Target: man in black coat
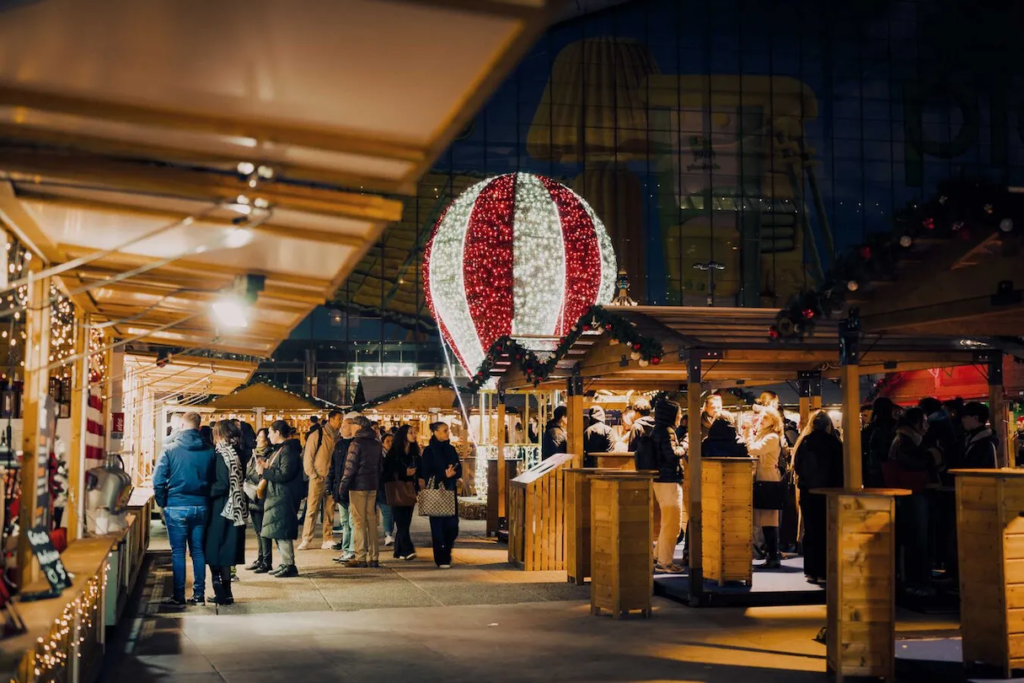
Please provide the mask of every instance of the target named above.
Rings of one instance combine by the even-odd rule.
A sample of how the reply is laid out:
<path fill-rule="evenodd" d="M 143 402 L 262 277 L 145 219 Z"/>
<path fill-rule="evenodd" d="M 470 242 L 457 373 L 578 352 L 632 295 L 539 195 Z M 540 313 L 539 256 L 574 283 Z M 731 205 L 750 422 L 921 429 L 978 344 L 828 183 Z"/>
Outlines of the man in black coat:
<path fill-rule="evenodd" d="M 595 454 L 613 452 L 612 428 L 605 423 L 606 417 L 605 411 L 599 406 L 593 406 L 590 412 L 591 425 L 584 433 L 585 466 L 590 467 L 596 466 Z"/>
<path fill-rule="evenodd" d="M 979 402 L 969 402 L 964 406 L 962 416 L 965 433 L 965 446 L 962 467 L 972 469 L 996 469 L 998 465 L 998 438 L 987 424 L 990 416 L 989 407 Z"/>
<path fill-rule="evenodd" d="M 567 453 L 567 434 L 566 430 L 567 418 L 567 410 L 566 406 L 562 405 L 555 408 L 552 419 L 547 423 L 544 435 L 542 441 L 542 460 L 545 460 L 557 453 Z"/>
<path fill-rule="evenodd" d="M 651 414 L 652 411 L 651 404 L 648 398 L 641 396 L 633 401 L 632 406 L 638 417 L 633 422 L 630 431 L 628 446 L 629 452 L 636 452 L 640 438 L 651 434 L 655 424 L 654 418 Z"/>
<path fill-rule="evenodd" d="M 379 567 L 379 550 L 376 523 L 376 498 L 380 483 L 383 465 L 383 447 L 379 434 L 367 417 L 359 416 L 352 420 L 358 428 L 350 444 L 343 475 L 339 486 L 342 497 L 350 499 L 350 512 L 353 528 L 355 557 L 345 564 L 349 567 Z"/>
<path fill-rule="evenodd" d="M 328 475 L 327 487 L 339 509 L 336 518 L 335 534 L 340 536 L 340 540 L 334 545 L 333 549 L 342 551 L 342 555 L 333 561 L 340 562 L 348 562 L 354 558 L 353 531 L 348 498 L 342 495 L 340 485 L 344 472 L 350 444 L 356 429 L 354 420 L 362 415 L 357 412 L 350 412 L 344 415 L 338 438 L 332 456 L 331 468 Z"/>

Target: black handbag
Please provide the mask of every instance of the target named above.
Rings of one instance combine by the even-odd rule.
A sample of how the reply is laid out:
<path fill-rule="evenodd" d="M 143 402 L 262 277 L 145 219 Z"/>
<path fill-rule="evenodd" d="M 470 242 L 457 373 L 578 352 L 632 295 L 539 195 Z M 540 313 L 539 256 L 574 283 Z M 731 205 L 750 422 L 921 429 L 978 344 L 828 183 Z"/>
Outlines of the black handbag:
<path fill-rule="evenodd" d="M 785 506 L 788 486 L 788 482 L 784 481 L 755 481 L 753 491 L 753 508 L 763 510 L 782 510 Z"/>

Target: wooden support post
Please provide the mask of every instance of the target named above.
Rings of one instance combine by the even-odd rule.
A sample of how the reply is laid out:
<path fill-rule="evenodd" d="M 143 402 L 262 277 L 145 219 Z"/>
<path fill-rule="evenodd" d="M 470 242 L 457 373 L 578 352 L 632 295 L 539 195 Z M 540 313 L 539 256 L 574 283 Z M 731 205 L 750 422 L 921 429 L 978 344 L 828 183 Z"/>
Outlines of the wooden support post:
<path fill-rule="evenodd" d="M 88 353 L 90 330 L 88 326 L 89 316 L 79 307 L 75 308 L 75 320 L 74 355 L 79 357 L 73 370 L 71 405 L 71 440 L 67 456 L 68 462 L 67 539 L 69 543 L 83 536 L 84 528 L 84 478 L 87 426 L 88 399 L 90 380 L 90 361 Z"/>
<path fill-rule="evenodd" d="M 506 409 L 504 392 L 499 391 L 497 397 L 497 436 L 496 440 L 497 452 L 496 468 L 497 474 L 497 490 L 494 494 L 498 501 L 498 528 L 502 528 L 507 515 L 506 499 L 507 495 L 507 465 L 505 455 L 505 448 L 506 444 L 505 433 Z M 486 461 L 477 463 L 477 467 L 486 467 Z M 489 491 L 487 495 L 493 495 Z"/>
<path fill-rule="evenodd" d="M 821 370 L 817 371 L 810 371 L 800 374 L 805 374 L 809 381 L 808 390 L 810 408 L 810 412 L 812 413 L 822 409 L 822 383 Z"/>
<path fill-rule="evenodd" d="M 1011 436 L 1007 425 L 1012 423 L 1008 418 L 1008 406 L 1005 400 L 1005 394 L 1003 378 L 1003 356 L 1001 352 L 995 351 L 989 356 L 988 369 L 988 380 L 990 416 L 992 431 L 998 437 L 997 448 L 997 463 L 1000 468 L 1010 467 L 1013 460 L 1010 456 L 1010 452 L 1008 448 Z"/>
<path fill-rule="evenodd" d="M 687 388 L 688 410 L 688 435 L 689 449 L 686 475 L 690 489 L 688 517 L 689 521 L 689 532 L 686 540 L 689 560 L 690 603 L 696 607 L 701 603 L 703 594 L 702 533 L 701 472 L 702 467 L 701 454 L 702 432 L 701 418 L 702 408 L 702 390 L 701 377 L 702 365 L 700 356 L 691 356 L 688 363 L 688 381 Z"/>
<path fill-rule="evenodd" d="M 567 452 L 575 456 L 582 465 L 584 434 L 584 424 L 583 383 L 577 366 L 568 380 L 567 403 L 568 414 L 567 437 Z"/>
<path fill-rule="evenodd" d="M 23 411 L 22 466 L 22 490 L 20 506 L 20 532 L 17 552 L 19 580 L 18 584 L 21 589 L 39 579 L 40 569 L 29 544 L 27 531 L 35 526 L 38 518 L 36 485 L 39 478 L 48 476 L 48 462 L 39 462 L 38 452 L 42 431 L 47 427 L 39 420 L 49 389 L 49 374 L 46 369 L 49 363 L 51 315 L 50 302 L 50 278 L 43 277 L 27 284 L 25 367 L 22 407 Z"/>
<path fill-rule="evenodd" d="M 840 353 L 843 412 L 842 416 L 844 457 L 844 486 L 849 492 L 863 489 L 860 413 L 860 401 L 859 344 L 860 324 L 859 319 L 854 312 L 850 318 L 840 323 Z"/>

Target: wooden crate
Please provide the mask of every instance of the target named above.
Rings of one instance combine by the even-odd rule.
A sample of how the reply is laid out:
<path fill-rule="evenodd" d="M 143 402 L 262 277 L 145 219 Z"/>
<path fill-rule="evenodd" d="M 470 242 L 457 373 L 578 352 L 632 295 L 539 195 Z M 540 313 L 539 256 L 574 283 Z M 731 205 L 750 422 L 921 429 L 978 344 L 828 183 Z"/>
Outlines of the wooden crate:
<path fill-rule="evenodd" d="M 703 514 L 703 538 L 702 551 L 704 575 L 705 579 L 714 580 L 723 585 L 727 582 L 745 582 L 749 585 L 752 580 L 751 548 L 753 543 L 753 478 L 755 458 L 703 458 L 701 471 Z"/>
<path fill-rule="evenodd" d="M 565 566 L 564 547 L 564 469 L 581 464 L 582 457 L 569 454 L 557 454 L 535 466 L 512 480 L 509 490 L 509 562 L 527 571 L 563 570 Z"/>
<path fill-rule="evenodd" d="M 981 666 L 993 668 L 1009 679 L 1014 669 L 1024 669 L 1024 517 L 1024 470 L 954 470 L 956 481 L 958 557 L 961 603 L 961 626 L 964 666 L 971 668 Z"/>
<path fill-rule="evenodd" d="M 582 586 L 591 575 L 591 482 L 594 477 L 610 475 L 645 477 L 651 479 L 655 473 L 640 473 L 614 469 L 586 468 L 568 468 L 564 471 L 565 491 L 565 566 L 568 581 Z"/>
<path fill-rule="evenodd" d="M 895 495 L 909 495 L 909 491 L 894 489 L 866 489 L 855 491 L 823 489 L 812 492 L 828 495 L 827 626 L 827 670 L 830 680 L 841 682 L 848 679 L 869 678 L 895 681 Z"/>
<path fill-rule="evenodd" d="M 592 570 L 591 593 L 591 614 L 598 615 L 603 610 L 609 610 L 615 619 L 637 610 L 645 617 L 650 617 L 653 591 L 653 538 L 651 534 L 650 512 L 652 496 L 651 479 L 647 477 L 606 475 L 592 478 L 591 483 L 591 564 Z"/>

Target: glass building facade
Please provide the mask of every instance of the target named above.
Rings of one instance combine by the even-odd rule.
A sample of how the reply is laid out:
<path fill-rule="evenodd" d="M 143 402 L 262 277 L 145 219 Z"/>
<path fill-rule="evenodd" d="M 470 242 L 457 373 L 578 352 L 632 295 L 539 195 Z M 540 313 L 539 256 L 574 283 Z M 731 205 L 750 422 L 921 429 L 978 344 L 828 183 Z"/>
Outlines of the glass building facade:
<path fill-rule="evenodd" d="M 569 184 L 591 204 L 611 233 L 620 266 L 628 271 L 635 300 L 658 305 L 776 306 L 823 275 L 838 251 L 859 243 L 871 232 L 891 230 L 894 210 L 934 194 L 940 180 L 972 176 L 1010 185 L 1024 185 L 1024 54 L 1017 32 L 1024 23 L 1022 3 L 951 0 L 865 0 L 847 4 L 814 0 L 634 0 L 573 17 L 550 28 L 424 179 L 401 224 L 390 229 L 363 271 L 339 293 L 335 306 L 431 324 L 418 275 L 430 230 L 446 204 L 468 186 L 488 176 L 519 171 L 539 173 Z M 408 339 L 436 346 L 436 336 L 421 331 Z"/>

